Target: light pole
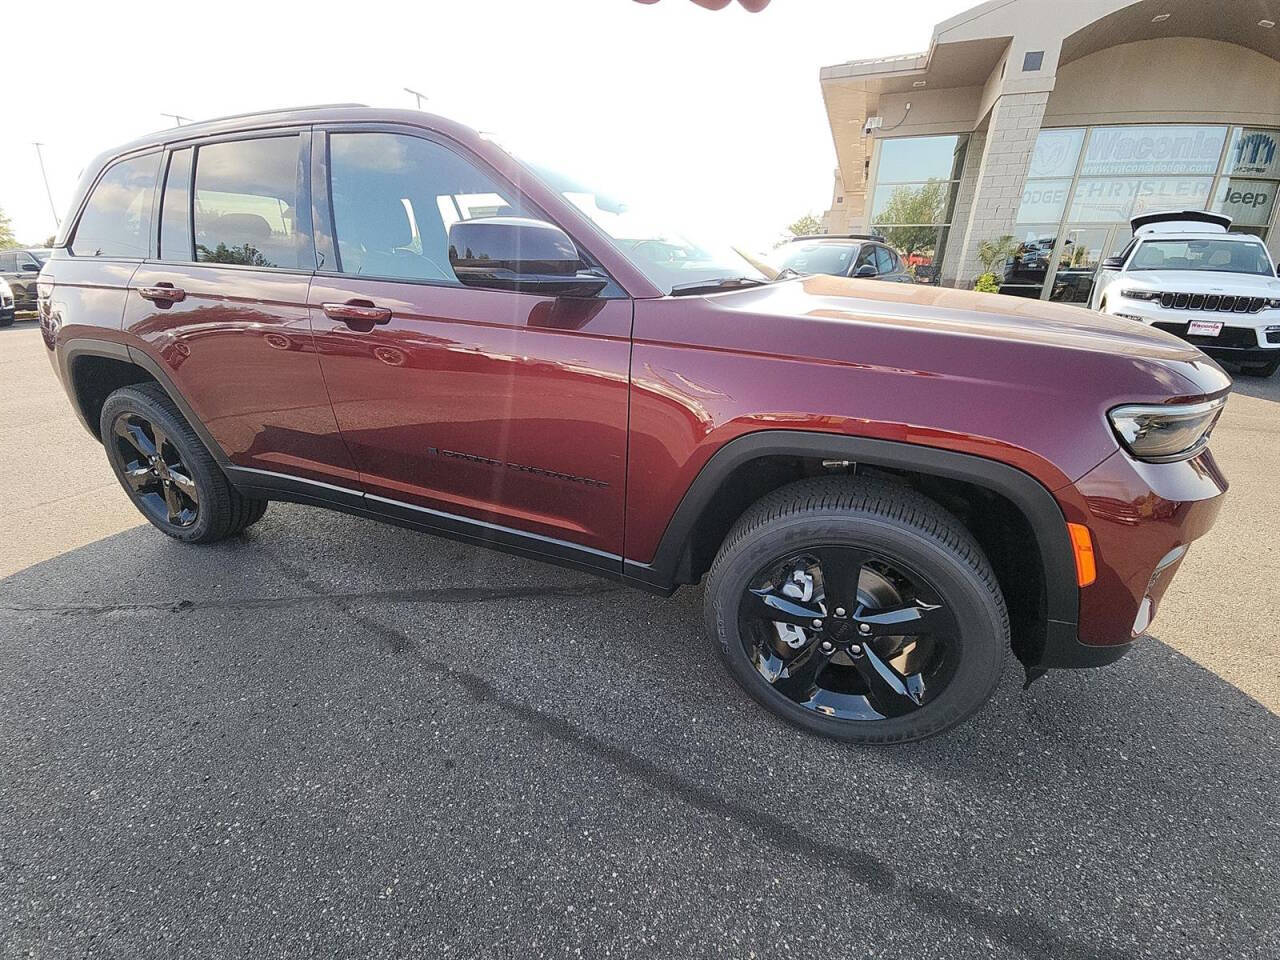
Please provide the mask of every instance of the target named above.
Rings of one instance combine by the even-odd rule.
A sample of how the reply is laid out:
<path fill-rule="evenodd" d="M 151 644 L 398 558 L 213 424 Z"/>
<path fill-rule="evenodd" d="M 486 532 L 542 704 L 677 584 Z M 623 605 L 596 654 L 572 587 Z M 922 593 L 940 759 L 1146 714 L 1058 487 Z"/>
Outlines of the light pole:
<path fill-rule="evenodd" d="M 165 113 L 161 112 L 162 116 L 170 118 L 174 120 L 175 126 L 179 126 L 183 125 L 183 121 L 191 122 L 191 118 L 174 113 Z"/>
<path fill-rule="evenodd" d="M 429 99 L 426 95 L 412 88 L 404 87 L 404 91 L 414 96 L 417 104 L 416 109 L 421 110 L 423 101 Z"/>
<path fill-rule="evenodd" d="M 57 228 L 60 228 L 60 220 L 52 196 L 48 181 L 42 154 L 41 148 L 43 144 L 39 142 L 33 142 L 37 155 L 42 177 L 44 183 L 49 204 Z"/>

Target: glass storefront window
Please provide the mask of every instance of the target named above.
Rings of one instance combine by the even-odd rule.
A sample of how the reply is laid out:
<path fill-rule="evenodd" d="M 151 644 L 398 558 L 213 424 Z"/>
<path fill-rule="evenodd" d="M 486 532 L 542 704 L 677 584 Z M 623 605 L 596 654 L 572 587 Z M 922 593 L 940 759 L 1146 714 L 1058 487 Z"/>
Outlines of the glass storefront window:
<path fill-rule="evenodd" d="M 1013 235 L 1018 244 L 1010 258 L 1006 260 L 1002 271 L 998 264 L 995 272 L 1001 276 L 1000 292 L 1019 296 L 1035 298 L 1039 296 L 1044 283 L 1057 236 L 1057 223 L 1038 225 L 1020 225 L 1016 227 Z"/>
<path fill-rule="evenodd" d="M 885 183 L 922 182 L 932 180 L 958 180 L 962 169 L 967 137 L 947 134 L 947 136 L 912 137 L 883 140 L 879 142 L 878 182 Z"/>
<path fill-rule="evenodd" d="M 1072 222 L 1097 223 L 1116 223 L 1128 221 L 1130 217 L 1146 212 L 1173 209 L 1204 209 L 1208 201 L 1213 181 L 1208 177 L 1191 178 L 1187 177 L 1141 178 L 1083 178 L 1078 182 L 1068 218 Z"/>
<path fill-rule="evenodd" d="M 1048 180 L 1028 180 L 1024 187 L 1023 194 L 1017 217 L 1017 223 L 1031 223 L 1060 220 L 1070 191 L 1071 178 Z"/>
<path fill-rule="evenodd" d="M 1239 177 L 1280 177 L 1280 132 L 1269 130 L 1237 127 L 1233 129 L 1231 142 L 1228 149 L 1224 173 Z"/>
<path fill-rule="evenodd" d="M 1180 175 L 1213 175 L 1217 171 L 1227 135 L 1227 126 L 1164 125 L 1097 127 L 1092 130 L 1081 171 L 1081 176 Z"/>
<path fill-rule="evenodd" d="M 1233 229 L 1243 226 L 1265 226 L 1270 223 L 1275 202 L 1277 181 L 1241 179 L 1233 178 L 1220 181 L 1212 207 L 1213 212 L 1223 213 L 1233 218 Z"/>
<path fill-rule="evenodd" d="M 1085 132 L 1083 128 L 1069 129 L 1054 128 L 1041 130 L 1037 138 L 1029 167 L 1028 178 L 1070 177 L 1074 176 Z"/>
<path fill-rule="evenodd" d="M 874 223 L 917 224 L 939 225 L 948 222 L 949 213 L 956 191 L 956 184 L 945 181 L 931 181 L 926 183 L 908 184 L 888 184 L 878 187 L 875 192 L 872 205 L 872 218 Z"/>

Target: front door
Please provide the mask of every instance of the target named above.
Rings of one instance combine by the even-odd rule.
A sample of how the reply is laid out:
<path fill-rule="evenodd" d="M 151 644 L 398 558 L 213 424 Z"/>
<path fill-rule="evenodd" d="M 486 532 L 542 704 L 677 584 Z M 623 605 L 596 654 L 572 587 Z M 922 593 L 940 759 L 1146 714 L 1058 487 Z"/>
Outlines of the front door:
<path fill-rule="evenodd" d="M 357 488 L 358 476 L 340 436 L 324 385 L 308 321 L 307 296 L 315 257 L 298 222 L 298 196 L 306 193 L 298 174 L 307 138 L 294 134 L 217 142 L 173 151 L 168 158 L 161 203 L 158 256 L 143 263 L 133 275 L 124 314 L 124 328 L 142 340 L 234 465 Z"/>
<path fill-rule="evenodd" d="M 472 159 L 418 133 L 336 129 L 315 135 L 315 183 L 331 182 L 327 197 L 317 186 L 316 232 L 327 230 L 335 248 L 310 288 L 311 321 L 333 409 L 368 496 L 388 508 L 417 510 L 425 522 L 463 518 L 480 537 L 485 529 L 512 528 L 603 553 L 602 564 L 622 550 L 631 306 L 629 299 L 557 299 L 519 292 L 468 288 L 459 283 L 449 264 L 447 229 L 456 220 L 497 214 L 539 216 Z"/>

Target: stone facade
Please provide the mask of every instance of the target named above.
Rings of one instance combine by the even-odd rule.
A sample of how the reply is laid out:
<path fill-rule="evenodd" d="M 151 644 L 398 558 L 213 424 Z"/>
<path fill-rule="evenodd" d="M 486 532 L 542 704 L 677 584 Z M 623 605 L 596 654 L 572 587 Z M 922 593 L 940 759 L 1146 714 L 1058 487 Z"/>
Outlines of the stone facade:
<path fill-rule="evenodd" d="M 985 240 L 1012 234 L 1032 154 L 1049 97 L 1047 92 L 1002 95 L 994 104 L 983 144 L 970 206 L 963 221 L 958 214 L 953 217 L 952 238 L 944 267 L 944 283 L 968 287 L 983 269 L 977 257 L 977 248 Z"/>

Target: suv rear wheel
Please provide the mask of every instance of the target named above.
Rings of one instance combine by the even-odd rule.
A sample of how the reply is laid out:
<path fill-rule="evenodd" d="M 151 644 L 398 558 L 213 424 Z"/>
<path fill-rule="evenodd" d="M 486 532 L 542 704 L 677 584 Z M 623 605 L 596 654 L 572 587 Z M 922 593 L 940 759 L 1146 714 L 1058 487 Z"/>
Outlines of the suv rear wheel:
<path fill-rule="evenodd" d="M 268 501 L 243 497 L 232 486 L 171 399 L 158 384 L 146 383 L 118 389 L 105 400 L 100 419 L 100 432 L 112 469 L 137 508 L 154 526 L 173 538 L 190 543 L 210 543 L 240 532 L 264 516 Z"/>
<path fill-rule="evenodd" d="M 744 514 L 730 531 L 711 570 L 706 589 L 706 624 L 729 671 L 752 697 L 784 719 L 824 736 L 864 743 L 906 742 L 942 732 L 976 713 L 999 683 L 1010 644 L 1004 599 L 982 550 L 956 518 L 933 501 L 896 483 L 834 477 L 796 483 L 769 494 Z"/>

